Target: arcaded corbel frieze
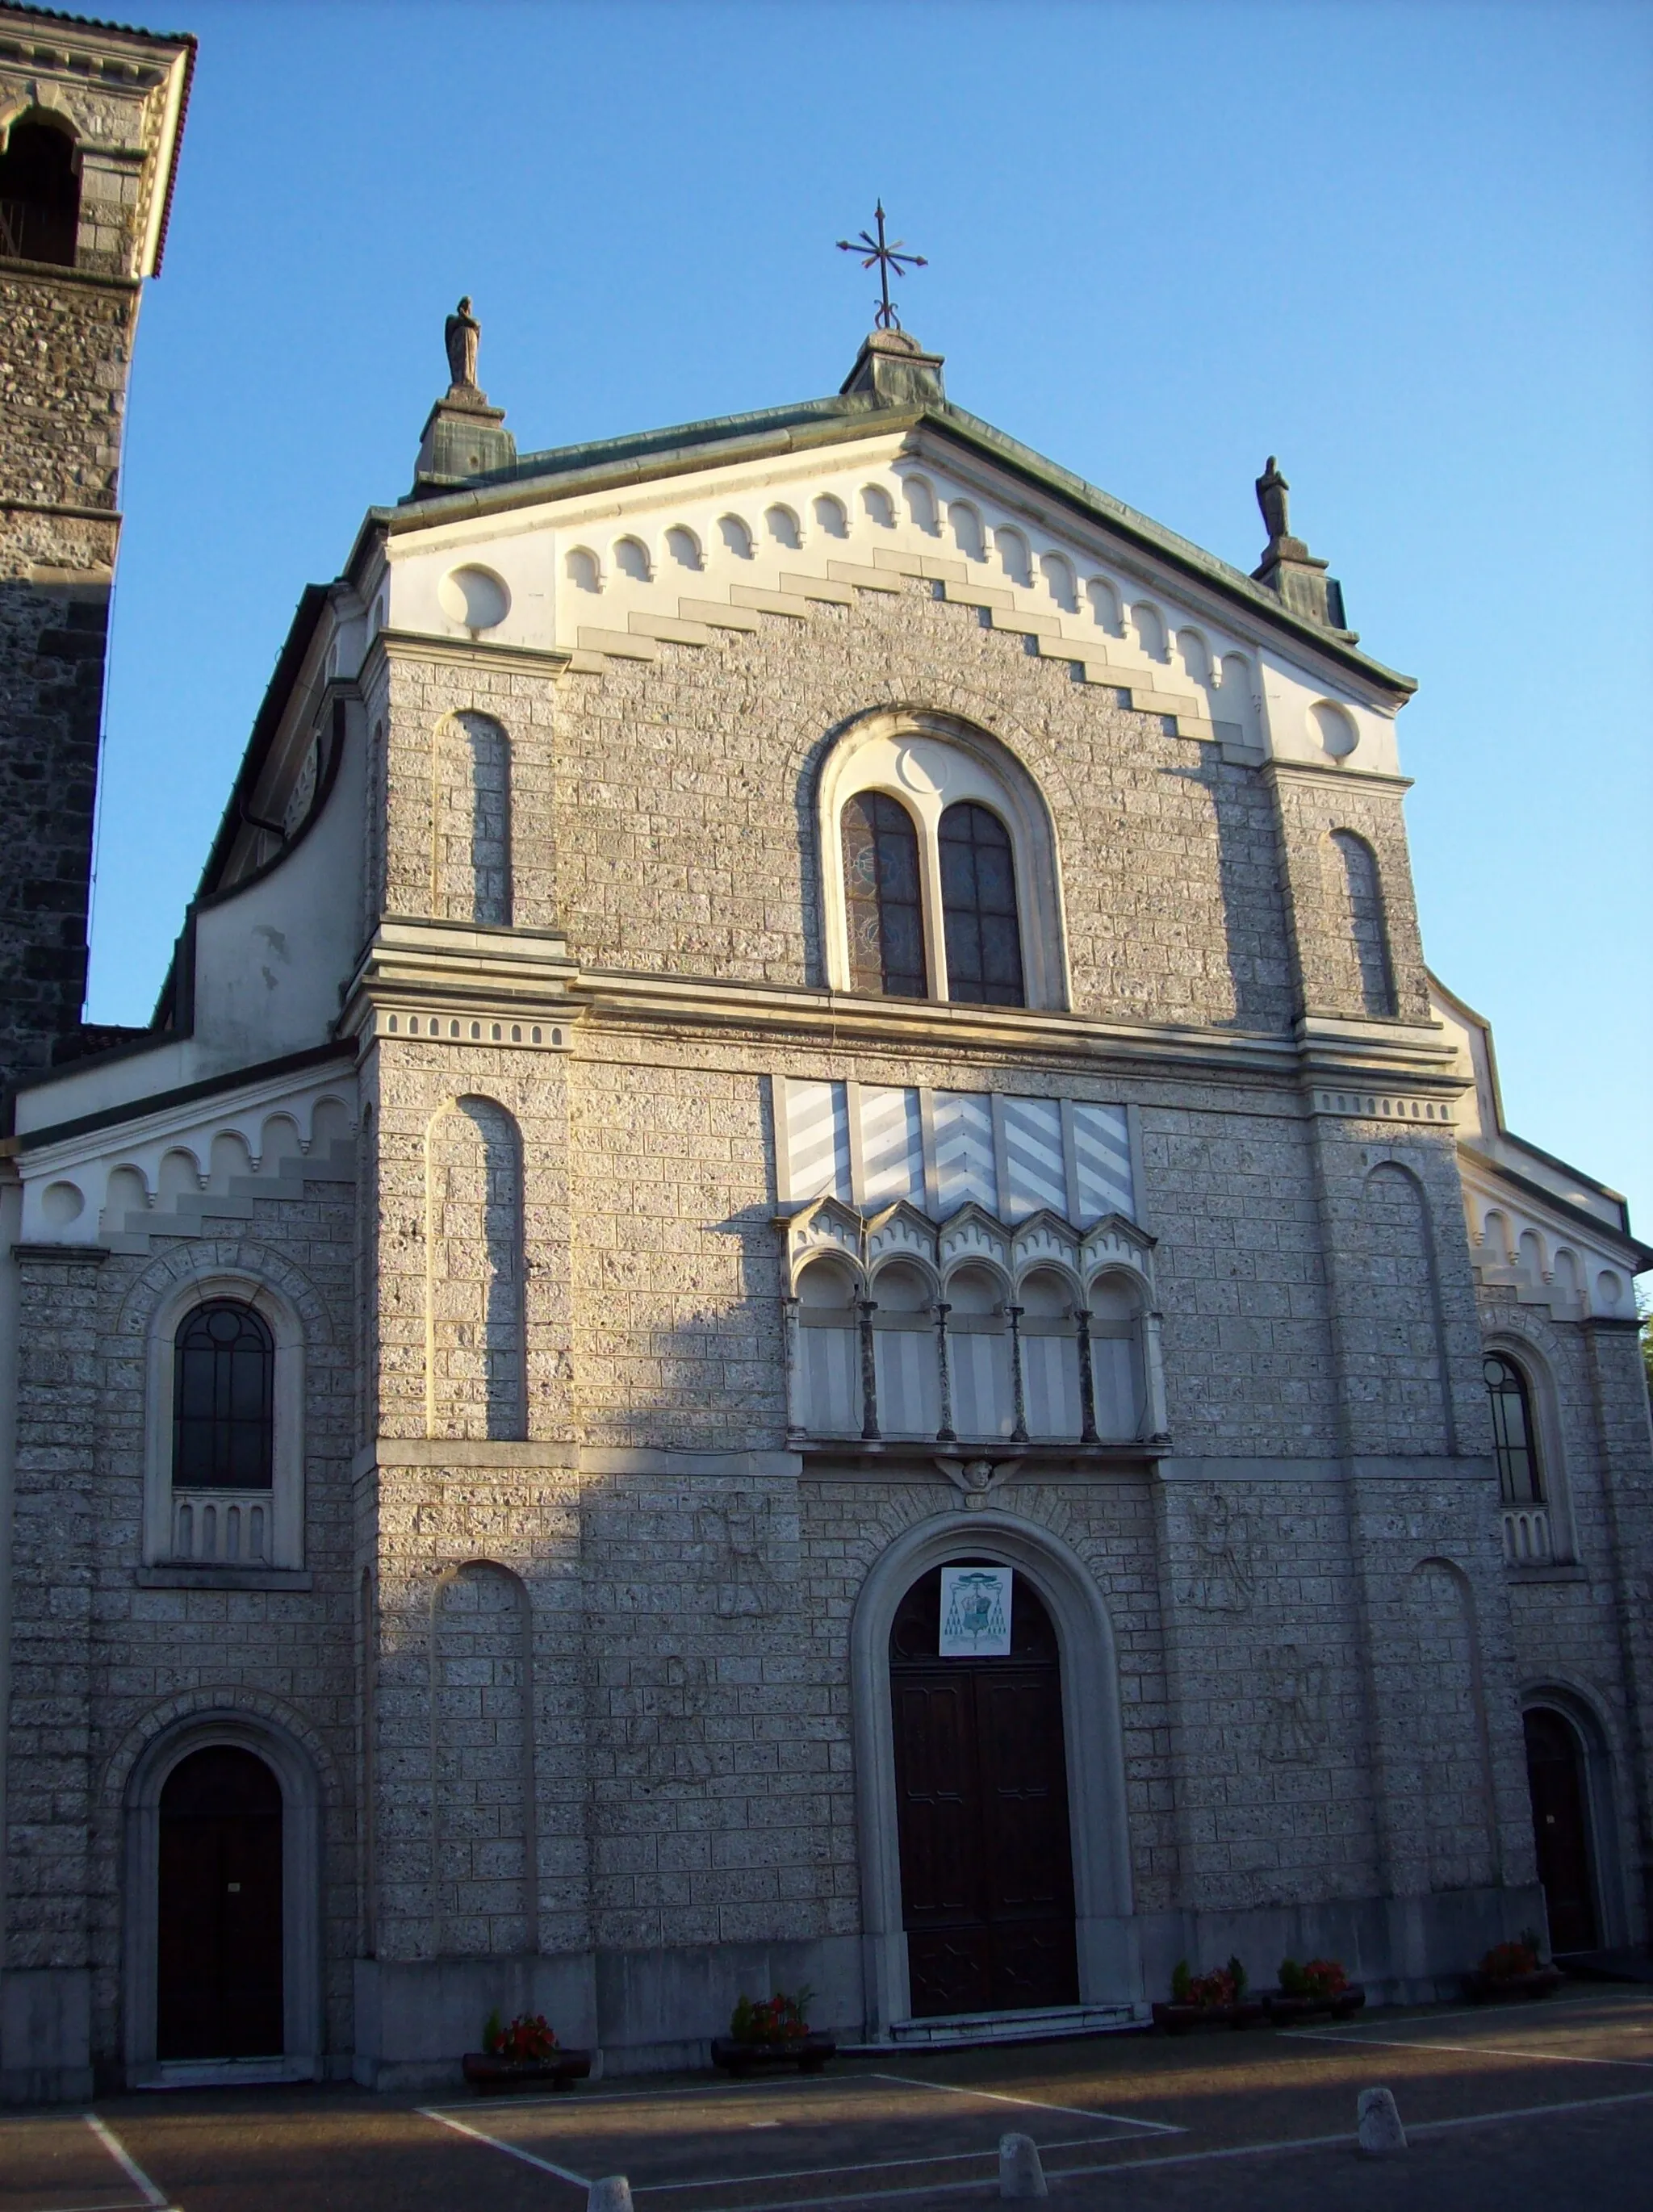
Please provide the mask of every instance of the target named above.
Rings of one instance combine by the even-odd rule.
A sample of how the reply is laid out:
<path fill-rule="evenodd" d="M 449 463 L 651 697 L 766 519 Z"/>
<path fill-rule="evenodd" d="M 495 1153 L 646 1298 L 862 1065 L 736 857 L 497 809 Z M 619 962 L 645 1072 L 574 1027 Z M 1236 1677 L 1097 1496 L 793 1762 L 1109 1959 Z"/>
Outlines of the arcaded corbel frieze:
<path fill-rule="evenodd" d="M 835 1197 L 825 1195 L 796 1206 L 784 1207 L 775 1217 L 775 1226 L 785 1240 L 789 1297 L 796 1298 L 799 1275 L 811 1260 L 827 1255 L 842 1261 L 852 1271 L 859 1290 L 865 1279 L 863 1264 L 865 1227 L 859 1212 Z"/>

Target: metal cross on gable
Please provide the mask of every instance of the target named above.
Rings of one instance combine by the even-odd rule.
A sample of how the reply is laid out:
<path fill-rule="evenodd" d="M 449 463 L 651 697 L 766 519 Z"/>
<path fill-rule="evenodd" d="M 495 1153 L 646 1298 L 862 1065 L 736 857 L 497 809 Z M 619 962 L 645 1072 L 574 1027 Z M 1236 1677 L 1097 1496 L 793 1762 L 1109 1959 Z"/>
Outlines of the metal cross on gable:
<path fill-rule="evenodd" d="M 868 269 L 878 264 L 880 273 L 880 303 L 876 313 L 877 328 L 898 331 L 902 326 L 890 294 L 890 275 L 902 276 L 908 269 L 928 265 L 924 256 L 907 253 L 901 240 L 887 241 L 885 236 L 885 213 L 879 200 L 875 209 L 876 237 L 863 228 L 857 240 L 842 240 L 837 242 L 839 249 L 863 255 L 862 266 Z"/>

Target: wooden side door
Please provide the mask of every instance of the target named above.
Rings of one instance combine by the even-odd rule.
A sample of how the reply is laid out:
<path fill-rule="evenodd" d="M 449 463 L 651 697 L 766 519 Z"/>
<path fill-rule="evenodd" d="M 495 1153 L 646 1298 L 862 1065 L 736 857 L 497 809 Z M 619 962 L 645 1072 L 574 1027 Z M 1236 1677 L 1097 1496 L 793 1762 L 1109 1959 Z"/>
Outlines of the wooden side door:
<path fill-rule="evenodd" d="M 917 1583 L 896 1613 L 890 1651 L 899 1832 L 912 2006 L 915 2017 L 1074 2003 L 1078 1989 L 1060 1662 L 1054 1631 L 1035 1591 L 1018 1577 L 1012 1605 L 1012 1654 L 1003 1660 L 942 1660 L 938 1656 L 940 1569 Z"/>
<path fill-rule="evenodd" d="M 1559 1713 L 1537 1707 L 1523 1715 L 1527 1760 L 1538 1870 L 1545 1893 L 1553 1948 L 1563 1954 L 1594 1949 L 1599 1940 L 1581 1747 L 1574 1729 Z"/>
<path fill-rule="evenodd" d="M 166 1783 L 161 1802 L 156 2054 L 161 2060 L 275 2056 L 283 2051 L 282 1799 L 276 1777 L 260 1759 L 235 1747 L 214 1746 L 182 1760 Z"/>

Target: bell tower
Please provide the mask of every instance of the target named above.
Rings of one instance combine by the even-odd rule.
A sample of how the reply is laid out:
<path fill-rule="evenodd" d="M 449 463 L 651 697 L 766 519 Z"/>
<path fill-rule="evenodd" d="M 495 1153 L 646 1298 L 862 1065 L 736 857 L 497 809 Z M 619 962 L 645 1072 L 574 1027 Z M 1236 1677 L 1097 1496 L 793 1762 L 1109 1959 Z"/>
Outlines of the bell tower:
<path fill-rule="evenodd" d="M 117 467 L 142 283 L 159 270 L 195 50 L 193 39 L 127 30 L 0 1 L 0 1130 L 9 1124 L 9 1090 L 18 1079 L 76 1051 L 86 980 L 88 896 L 110 593 L 119 536 Z"/>

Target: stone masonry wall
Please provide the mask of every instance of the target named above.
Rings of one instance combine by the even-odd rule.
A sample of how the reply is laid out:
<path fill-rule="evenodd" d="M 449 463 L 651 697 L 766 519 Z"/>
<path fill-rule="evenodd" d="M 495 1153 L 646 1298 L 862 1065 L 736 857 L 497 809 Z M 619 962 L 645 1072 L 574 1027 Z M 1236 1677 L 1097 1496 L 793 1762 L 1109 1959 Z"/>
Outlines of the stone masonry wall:
<path fill-rule="evenodd" d="M 904 703 L 955 714 L 1000 736 L 1030 769 L 1051 807 L 1062 862 L 1075 1011 L 1106 1016 L 1283 1028 L 1291 1009 L 1271 799 L 1260 777 L 1088 687 L 914 580 L 897 594 L 862 592 L 853 607 L 826 606 L 695 649 L 665 645 L 657 663 L 611 662 L 603 674 L 550 678 L 452 656 L 416 658 L 393 640 L 388 696 L 388 838 L 383 903 L 396 915 L 430 913 L 434 738 L 446 714 L 472 709 L 498 717 L 512 757 L 513 917 L 519 926 L 560 929 L 585 964 L 775 984 L 822 981 L 813 778 L 830 735 L 855 714 Z"/>
<path fill-rule="evenodd" d="M 0 267 L 0 409 L 8 428 L 0 447 L 0 502 L 23 501 L 114 511 L 123 417 L 139 294 L 137 283 L 117 279 L 95 279 L 66 270 L 46 272 Z"/>
<path fill-rule="evenodd" d="M 355 1850 L 356 1609 L 349 1470 L 355 1395 L 353 1317 L 354 1187 L 337 1180 L 301 1182 L 291 1162 L 265 1198 L 189 1237 L 154 1233 L 148 1255 L 33 1248 L 21 1261 L 24 1305 L 20 1372 L 6 1964 L 92 1968 L 94 2055 L 119 2058 L 125 1780 L 145 1742 L 194 1710 L 229 1706 L 284 1729 L 308 1750 L 322 1785 L 325 1845 L 324 1916 L 328 2034 L 333 2050 L 351 2045 L 349 1966 L 358 1909 Z M 142 1548 L 149 1316 L 184 1283 L 216 1267 L 242 1270 L 271 1285 L 298 1312 L 305 1334 L 305 1556 L 314 1582 L 308 1591 L 137 1586 Z"/>
<path fill-rule="evenodd" d="M 134 282 L 0 268 L 0 1091 L 18 1075 L 46 1065 L 53 1039 L 78 1024 L 86 981 L 88 906 L 108 607 L 117 539 L 116 475 L 138 289 Z"/>

